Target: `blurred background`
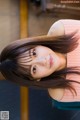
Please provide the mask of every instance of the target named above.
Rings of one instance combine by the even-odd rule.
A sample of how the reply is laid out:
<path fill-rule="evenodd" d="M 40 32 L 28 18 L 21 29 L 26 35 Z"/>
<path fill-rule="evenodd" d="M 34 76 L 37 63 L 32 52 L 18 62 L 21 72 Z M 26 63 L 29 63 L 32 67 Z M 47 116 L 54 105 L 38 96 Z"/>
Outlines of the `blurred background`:
<path fill-rule="evenodd" d="M 3 48 L 11 42 L 21 38 L 35 36 L 47 34 L 50 27 L 54 22 L 60 19 L 73 19 L 80 20 L 80 0 L 0 0 L 0 52 L 1 52 Z M 26 89 L 16 85 L 8 81 L 2 79 L 1 74 L 0 75 L 0 111 L 9 111 L 9 116 L 10 120 L 59 120 L 79 120 L 80 118 L 80 111 L 74 111 L 68 110 L 70 111 L 59 110 L 53 107 L 52 104 L 51 99 L 48 94 L 47 91 L 48 90 L 37 90 L 33 88 Z M 25 18 L 24 19 L 24 20 L 21 19 Z M 26 29 L 26 34 L 25 32 Z M 24 107 L 23 105 L 24 103 Z"/>

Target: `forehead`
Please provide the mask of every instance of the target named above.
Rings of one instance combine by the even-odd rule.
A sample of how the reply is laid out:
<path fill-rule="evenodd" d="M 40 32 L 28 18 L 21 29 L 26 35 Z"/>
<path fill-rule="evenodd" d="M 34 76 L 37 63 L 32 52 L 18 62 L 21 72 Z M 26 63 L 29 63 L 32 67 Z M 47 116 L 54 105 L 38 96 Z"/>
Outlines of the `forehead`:
<path fill-rule="evenodd" d="M 38 50 L 39 50 L 43 53 L 47 51 L 47 52 L 52 50 L 50 49 L 52 48 L 46 47 L 48 46 L 39 45 L 35 47 L 37 51 Z"/>

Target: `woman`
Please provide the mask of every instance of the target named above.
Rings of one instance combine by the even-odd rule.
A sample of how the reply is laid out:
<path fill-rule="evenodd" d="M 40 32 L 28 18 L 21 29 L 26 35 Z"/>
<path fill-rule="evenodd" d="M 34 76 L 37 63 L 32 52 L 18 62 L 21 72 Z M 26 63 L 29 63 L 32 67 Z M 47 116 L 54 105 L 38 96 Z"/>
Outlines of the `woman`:
<path fill-rule="evenodd" d="M 52 103 L 58 108 L 65 109 L 80 109 L 80 62 L 79 58 L 80 54 L 80 27 L 80 21 L 76 20 L 59 20 L 52 25 L 48 33 L 48 35 L 35 37 L 31 38 L 27 38 L 22 40 L 18 40 L 12 43 L 2 50 L 0 57 L 1 64 L 0 67 L 1 74 L 2 73 L 5 78 L 20 85 L 27 86 L 31 86 L 48 89 L 49 95 L 50 95 L 52 99 Z"/>

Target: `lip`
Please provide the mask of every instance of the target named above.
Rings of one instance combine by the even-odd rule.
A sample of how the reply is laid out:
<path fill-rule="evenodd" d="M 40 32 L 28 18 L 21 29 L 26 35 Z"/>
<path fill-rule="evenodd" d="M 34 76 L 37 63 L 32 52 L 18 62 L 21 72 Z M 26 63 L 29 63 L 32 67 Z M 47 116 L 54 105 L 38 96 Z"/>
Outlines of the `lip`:
<path fill-rule="evenodd" d="M 51 55 L 50 56 L 50 69 L 52 67 L 53 63 L 53 59 Z"/>

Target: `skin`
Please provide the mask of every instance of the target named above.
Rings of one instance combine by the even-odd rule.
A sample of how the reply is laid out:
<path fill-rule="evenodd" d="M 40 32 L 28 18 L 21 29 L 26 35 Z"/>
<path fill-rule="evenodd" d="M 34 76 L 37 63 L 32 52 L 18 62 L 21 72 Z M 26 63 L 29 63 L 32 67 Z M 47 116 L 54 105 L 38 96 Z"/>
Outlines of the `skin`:
<path fill-rule="evenodd" d="M 31 54 L 30 52 L 31 56 L 28 60 L 30 61 L 28 62 L 27 63 L 25 58 L 24 62 L 25 60 L 25 63 L 23 64 L 27 65 L 31 65 L 31 73 L 33 78 L 39 80 L 44 77 L 48 76 L 54 72 L 55 71 L 57 71 L 63 69 L 66 65 L 66 60 L 65 55 L 64 55 L 60 53 L 55 52 L 49 48 L 44 46 L 38 45 L 40 46 L 38 46 L 33 49 L 31 49 Z M 52 59 L 52 64 L 50 64 L 50 56 Z M 24 59 L 20 59 L 20 62 L 24 61 L 23 60 Z"/>

